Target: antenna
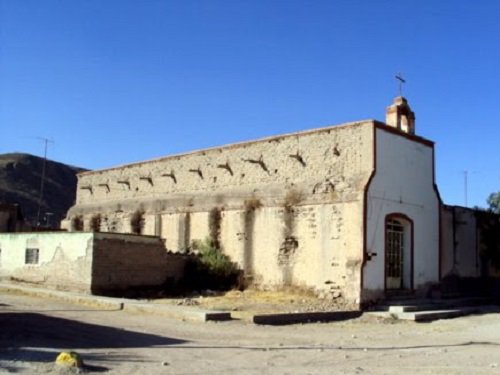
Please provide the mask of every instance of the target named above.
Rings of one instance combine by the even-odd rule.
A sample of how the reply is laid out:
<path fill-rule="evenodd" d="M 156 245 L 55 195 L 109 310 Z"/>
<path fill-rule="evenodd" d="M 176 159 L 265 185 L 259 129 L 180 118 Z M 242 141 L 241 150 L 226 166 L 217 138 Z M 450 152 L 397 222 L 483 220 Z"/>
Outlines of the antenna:
<path fill-rule="evenodd" d="M 468 170 L 464 170 L 463 172 L 464 176 L 464 197 L 465 207 L 468 207 Z"/>
<path fill-rule="evenodd" d="M 465 207 L 468 207 L 468 193 L 469 179 L 469 175 L 478 173 L 477 171 L 473 171 L 465 170 L 463 171 L 462 171 L 464 178 L 464 182 L 463 180 L 464 186 L 464 201 Z"/>
<path fill-rule="evenodd" d="M 39 195 L 37 212 L 36 225 L 37 228 L 40 227 L 41 201 L 42 203 L 44 189 L 45 179 L 46 170 L 47 154 L 48 144 L 50 143 L 54 143 L 54 141 L 47 138 L 41 137 L 35 137 L 38 139 L 44 142 L 44 155 L 42 167 L 42 171 L 40 187 Z"/>

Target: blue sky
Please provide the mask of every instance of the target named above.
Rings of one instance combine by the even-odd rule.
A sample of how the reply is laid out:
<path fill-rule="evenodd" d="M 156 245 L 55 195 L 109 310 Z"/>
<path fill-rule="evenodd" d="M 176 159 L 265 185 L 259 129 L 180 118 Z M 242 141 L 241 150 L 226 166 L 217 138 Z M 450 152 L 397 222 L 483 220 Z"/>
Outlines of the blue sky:
<path fill-rule="evenodd" d="M 327 0 L 175 0 L 0 0 L 0 153 L 17 151 L 43 155 L 43 143 L 35 137 L 50 137 L 48 158 L 92 169 L 148 159 L 185 151 L 288 132 L 370 118 L 384 120 L 386 107 L 398 93 L 394 75 L 401 71 L 407 80 L 404 92 L 416 114 L 417 133 L 436 142 L 436 175 L 443 200 L 450 204 L 465 204 L 464 171 L 468 171 L 468 204 L 483 206 L 489 193 L 500 190 L 500 69 L 500 1 L 492 0 L 399 0 Z"/>

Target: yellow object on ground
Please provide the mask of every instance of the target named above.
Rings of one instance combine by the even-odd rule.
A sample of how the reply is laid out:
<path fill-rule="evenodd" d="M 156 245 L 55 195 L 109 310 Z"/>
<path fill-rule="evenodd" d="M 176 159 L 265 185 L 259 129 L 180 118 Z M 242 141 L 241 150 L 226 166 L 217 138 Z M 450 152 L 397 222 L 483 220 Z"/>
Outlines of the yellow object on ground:
<path fill-rule="evenodd" d="M 56 364 L 61 365 L 68 367 L 77 367 L 79 368 L 83 366 L 83 361 L 81 357 L 78 353 L 74 352 L 70 351 L 72 352 L 62 352 L 57 356 L 56 360 Z"/>

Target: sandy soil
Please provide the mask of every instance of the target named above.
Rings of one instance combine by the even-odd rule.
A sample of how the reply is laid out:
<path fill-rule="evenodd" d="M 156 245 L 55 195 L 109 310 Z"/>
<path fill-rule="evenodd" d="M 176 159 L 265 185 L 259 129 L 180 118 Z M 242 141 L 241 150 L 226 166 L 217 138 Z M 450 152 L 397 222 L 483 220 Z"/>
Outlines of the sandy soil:
<path fill-rule="evenodd" d="M 37 374 L 66 374 L 75 372 L 55 367 L 54 360 L 61 350 L 74 350 L 81 354 L 86 364 L 83 372 L 121 374 L 388 374 L 500 374 L 500 314 L 493 313 L 423 324 L 395 321 L 384 321 L 367 317 L 337 323 L 282 326 L 257 326 L 242 320 L 219 323 L 196 323 L 171 320 L 151 315 L 132 314 L 122 311 L 97 310 L 51 300 L 2 293 L 0 297 L 0 373 Z"/>
<path fill-rule="evenodd" d="M 273 291 L 265 291 L 252 289 L 248 289 L 244 291 L 234 290 L 227 292 L 218 292 L 204 291 L 188 298 L 177 298 L 159 299 L 151 300 L 151 303 L 196 306 L 205 309 L 223 311 L 230 311 L 232 316 L 237 319 L 251 321 L 252 316 L 256 314 L 283 313 L 305 312 L 316 311 L 327 311 L 350 310 L 358 308 L 344 302 L 343 298 L 331 299 L 319 299 L 309 291 L 295 288 Z"/>

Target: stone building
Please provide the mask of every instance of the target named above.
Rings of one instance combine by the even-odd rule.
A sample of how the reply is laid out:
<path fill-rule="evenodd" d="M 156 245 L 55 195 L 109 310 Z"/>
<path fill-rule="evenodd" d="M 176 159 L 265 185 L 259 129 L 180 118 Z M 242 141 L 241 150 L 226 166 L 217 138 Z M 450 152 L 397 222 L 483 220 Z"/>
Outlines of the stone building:
<path fill-rule="evenodd" d="M 439 242 L 440 198 L 434 180 L 434 143 L 415 134 L 415 117 L 405 98 L 399 96 L 387 110 L 386 122 L 367 120 L 261 139 L 79 174 L 76 204 L 70 209 L 61 226 L 69 230 L 96 229 L 106 232 L 137 233 L 159 236 L 164 239 L 167 249 L 176 252 L 185 252 L 195 241 L 209 237 L 242 268 L 248 281 L 263 287 L 297 286 L 311 288 L 318 292 L 340 294 L 350 301 L 357 303 L 381 297 L 388 291 L 405 289 L 423 291 L 439 280 Z"/>

